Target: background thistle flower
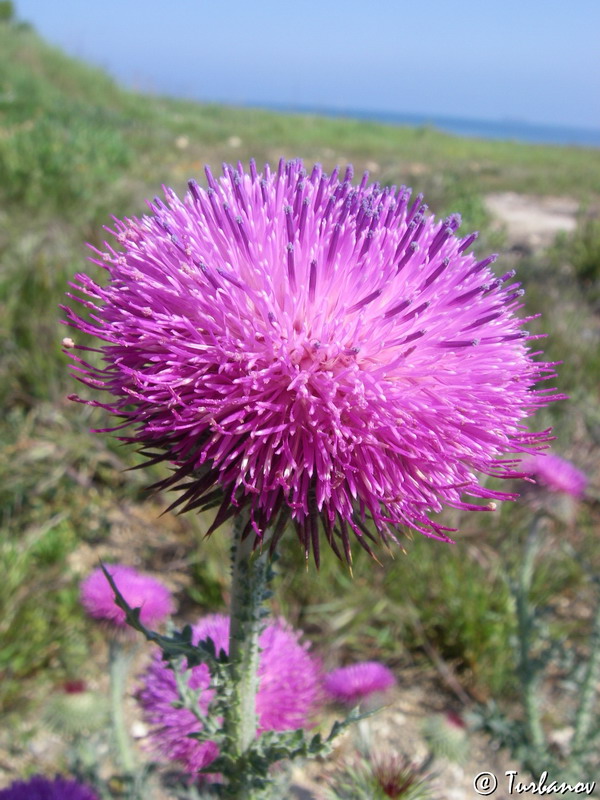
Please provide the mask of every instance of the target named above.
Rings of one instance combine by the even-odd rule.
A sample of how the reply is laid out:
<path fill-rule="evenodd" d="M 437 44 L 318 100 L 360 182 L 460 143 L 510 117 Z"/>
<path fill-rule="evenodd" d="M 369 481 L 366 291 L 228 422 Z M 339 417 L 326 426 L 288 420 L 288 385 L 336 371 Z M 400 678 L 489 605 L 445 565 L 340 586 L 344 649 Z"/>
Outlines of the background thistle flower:
<path fill-rule="evenodd" d="M 54 691 L 48 699 L 44 707 L 44 720 L 48 726 L 63 735 L 76 736 L 100 731 L 106 724 L 108 717 L 108 710 L 105 697 L 99 693 L 88 690 L 83 682 L 71 682 L 60 690 Z"/>
<path fill-rule="evenodd" d="M 26 781 L 17 781 L 7 788 L 0 791 L 0 800 L 99 800 L 98 795 L 90 788 L 75 781 L 61 777 L 50 779 L 40 776 L 35 776 Z"/>
<path fill-rule="evenodd" d="M 282 731 L 308 727 L 311 716 L 320 698 L 321 679 L 320 664 L 308 651 L 307 646 L 299 642 L 300 633 L 293 630 L 281 620 L 268 625 L 260 636 L 259 686 L 256 698 L 256 709 L 259 721 L 258 733 L 268 730 Z M 142 685 L 136 696 L 144 712 L 145 720 L 154 727 L 150 734 L 150 739 L 155 750 L 167 759 L 180 762 L 191 774 L 207 766 L 218 756 L 218 748 L 213 742 L 193 740 L 189 735 L 201 729 L 201 723 L 191 710 L 174 706 L 179 697 L 176 679 L 172 670 L 162 661 L 160 653 L 155 653 L 153 662 L 142 676 Z M 209 615 L 193 627 L 193 643 L 209 638 L 213 640 L 216 652 L 229 650 L 229 618 L 222 615 Z M 187 673 L 185 679 L 191 690 L 202 690 L 199 700 L 199 707 L 203 715 L 207 715 L 214 694 L 209 667 L 205 664 L 200 664 Z"/>
<path fill-rule="evenodd" d="M 140 618 L 144 625 L 155 625 L 163 621 L 174 610 L 170 591 L 159 581 L 149 576 L 140 573 L 135 569 L 126 565 L 111 564 L 106 567 L 124 598 L 132 608 L 141 608 Z M 125 612 L 116 605 L 113 591 L 101 568 L 96 568 L 80 585 L 80 597 L 83 607 L 90 616 L 105 623 L 112 629 L 122 632 L 130 632 L 125 619 Z"/>
<path fill-rule="evenodd" d="M 336 701 L 352 705 L 357 703 L 375 694 L 382 693 L 394 686 L 396 682 L 393 673 L 382 663 L 374 661 L 355 663 L 332 671 L 324 677 L 324 688 L 326 693 Z"/>
<path fill-rule="evenodd" d="M 469 754 L 469 740 L 466 724 L 460 715 L 453 712 L 431 715 L 425 719 L 422 726 L 422 731 L 426 741 L 429 746 L 433 756 L 437 758 L 441 757 L 456 763 L 463 763 Z"/>
<path fill-rule="evenodd" d="M 516 476 L 514 454 L 536 451 L 548 434 L 528 432 L 524 419 L 555 397 L 532 386 L 553 374 L 552 366 L 532 360 L 519 311 L 522 292 L 511 271 L 497 278 L 490 268 L 494 255 L 479 261 L 466 252 L 476 235 L 458 238 L 459 214 L 437 221 L 409 190 L 368 185 L 367 175 L 354 187 L 351 167 L 340 181 L 337 169 L 328 177 L 318 165 L 307 173 L 300 161 L 281 162 L 277 170 L 225 166 L 219 181 L 207 170 L 208 190 L 192 182 L 183 201 L 170 190 L 150 204 L 150 216 L 115 221 L 116 250 L 109 243 L 96 259 L 109 273 L 104 287 L 82 273 L 73 284 L 89 314 L 86 320 L 67 307 L 67 323 L 104 341 L 99 362 L 89 363 L 69 349 L 77 376 L 89 386 L 109 392 L 113 400 L 101 405 L 135 430 L 123 440 L 136 443 L 151 462 L 164 460 L 176 466 L 174 474 L 157 486 L 183 491 L 172 507 L 201 510 L 219 505 L 211 531 L 246 506 L 249 527 L 259 539 L 271 525 L 273 548 L 291 515 L 307 555 L 312 548 L 318 562 L 320 526 L 335 552 L 349 559 L 351 533 L 370 552 L 371 520 L 383 539 L 395 538 L 398 525 L 447 541 L 449 531 L 431 518 L 445 506 L 484 510 L 508 495 L 482 486 L 479 475 Z"/>
<path fill-rule="evenodd" d="M 328 778 L 327 785 L 323 795 L 323 800 L 386 800 L 391 797 L 395 800 L 427 800 L 431 795 L 427 781 L 427 775 L 423 765 L 414 765 L 405 755 L 382 752 L 359 757 L 347 761 Z"/>
<path fill-rule="evenodd" d="M 581 498 L 585 492 L 588 481 L 587 476 L 573 464 L 555 454 L 539 454 L 525 463 L 523 471 L 533 476 L 540 483 L 551 491 L 564 493 L 576 498 Z"/>

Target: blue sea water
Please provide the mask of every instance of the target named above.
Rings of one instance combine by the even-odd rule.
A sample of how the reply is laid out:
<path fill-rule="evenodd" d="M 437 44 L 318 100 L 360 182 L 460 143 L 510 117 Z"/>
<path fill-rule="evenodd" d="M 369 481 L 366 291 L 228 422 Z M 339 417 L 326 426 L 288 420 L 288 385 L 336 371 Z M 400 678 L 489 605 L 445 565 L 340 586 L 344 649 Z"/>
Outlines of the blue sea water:
<path fill-rule="evenodd" d="M 340 110 L 327 107 L 314 107 L 273 105 L 269 104 L 271 110 L 302 113 L 312 113 L 330 117 L 366 120 L 401 126 L 422 127 L 433 127 L 445 132 L 468 137 L 544 144 L 565 145 L 600 148 L 600 130 L 566 126 L 553 126 L 518 120 L 499 120 L 495 121 L 433 115 L 415 114 L 347 109 Z"/>

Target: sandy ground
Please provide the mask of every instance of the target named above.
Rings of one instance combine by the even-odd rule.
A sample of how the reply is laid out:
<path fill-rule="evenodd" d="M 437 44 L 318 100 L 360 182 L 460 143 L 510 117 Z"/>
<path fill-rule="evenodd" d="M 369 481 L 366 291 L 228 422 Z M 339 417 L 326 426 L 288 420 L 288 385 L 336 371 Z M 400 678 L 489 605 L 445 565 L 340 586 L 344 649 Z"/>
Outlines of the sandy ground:
<path fill-rule="evenodd" d="M 576 218 L 579 207 L 577 201 L 569 197 L 541 197 L 522 195 L 511 192 L 486 195 L 484 202 L 486 208 L 495 221 L 495 227 L 506 232 L 509 247 L 530 251 L 550 246 L 559 232 L 573 232 L 576 227 Z"/>

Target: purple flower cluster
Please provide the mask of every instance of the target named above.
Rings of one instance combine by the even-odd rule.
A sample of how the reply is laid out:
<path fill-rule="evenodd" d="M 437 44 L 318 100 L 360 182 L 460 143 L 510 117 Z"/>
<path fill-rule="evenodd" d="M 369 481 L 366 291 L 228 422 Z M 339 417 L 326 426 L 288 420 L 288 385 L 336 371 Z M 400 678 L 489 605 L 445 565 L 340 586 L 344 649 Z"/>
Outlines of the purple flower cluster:
<path fill-rule="evenodd" d="M 312 547 L 318 561 L 319 527 L 337 554 L 350 559 L 351 534 L 370 551 L 371 521 L 382 537 L 394 539 L 399 525 L 447 541 L 449 531 L 431 518 L 445 506 L 486 510 L 508 496 L 483 486 L 479 475 L 515 476 L 515 454 L 536 452 L 548 434 L 528 432 L 524 419 L 556 397 L 532 387 L 554 373 L 551 365 L 533 360 L 523 319 L 517 316 L 523 294 L 511 271 L 498 277 L 490 268 L 494 255 L 479 261 L 467 251 L 477 235 L 458 237 L 459 214 L 438 221 L 409 189 L 352 182 L 352 172 L 325 174 L 319 165 L 307 172 L 300 161 L 281 161 L 277 170 L 226 166 L 219 180 L 207 169 L 207 190 L 191 181 L 184 200 L 165 188 L 166 202 L 154 199 L 148 216 L 115 221 L 116 248 L 109 244 L 95 258 L 108 272 L 104 287 L 83 273 L 73 282 L 87 319 L 67 307 L 67 324 L 106 342 L 90 362 L 70 351 L 80 381 L 113 397 L 104 407 L 134 429 L 125 440 L 138 444 L 151 461 L 168 460 L 176 472 L 160 486 L 184 490 L 173 506 L 202 510 L 221 502 L 211 531 L 245 506 L 249 513 L 248 529 L 260 538 L 271 525 L 273 548 L 291 516 L 307 554 Z"/>
<path fill-rule="evenodd" d="M 171 595 L 168 589 L 156 579 L 140 573 L 130 566 L 109 564 L 105 566 L 123 597 L 131 608 L 141 608 L 140 619 L 144 625 L 151 626 L 163 621 L 173 610 Z M 83 607 L 90 616 L 102 621 L 119 630 L 126 630 L 125 612 L 116 605 L 113 591 L 102 569 L 97 567 L 80 585 L 80 597 Z"/>
<path fill-rule="evenodd" d="M 534 477 L 551 491 L 568 494 L 576 498 L 581 498 L 586 490 L 588 480 L 587 476 L 570 462 L 554 454 L 539 454 L 524 464 L 523 471 Z"/>
<path fill-rule="evenodd" d="M 15 782 L 9 787 L 0 791 L 0 800 L 99 800 L 98 795 L 90 788 L 75 781 L 61 777 L 50 779 L 40 776 L 34 776 L 28 780 Z"/>
<path fill-rule="evenodd" d="M 299 641 L 300 634 L 294 631 L 283 622 L 277 621 L 267 626 L 260 638 L 259 687 L 256 699 L 256 708 L 259 724 L 259 733 L 268 730 L 282 731 L 307 727 L 320 697 L 321 677 L 320 664 Z M 142 677 L 143 684 L 136 695 L 143 710 L 146 721 L 154 727 L 149 737 L 156 752 L 167 759 L 179 762 L 191 774 L 207 766 L 218 756 L 218 747 L 212 742 L 203 742 L 190 738 L 190 734 L 201 730 L 202 724 L 191 710 L 173 706 L 179 698 L 174 672 L 166 666 L 157 651 L 151 664 Z M 193 643 L 211 638 L 218 653 L 229 648 L 229 618 L 221 615 L 209 615 L 193 628 Z M 214 690 L 210 688 L 211 678 L 209 667 L 204 663 L 191 669 L 187 682 L 191 689 L 202 690 L 199 700 L 199 708 L 204 716 L 208 713 Z"/>
<path fill-rule="evenodd" d="M 324 688 L 327 694 L 335 700 L 342 703 L 353 705 L 374 694 L 384 692 L 396 684 L 394 674 L 382 663 L 374 661 L 361 662 L 333 670 L 324 677 Z"/>

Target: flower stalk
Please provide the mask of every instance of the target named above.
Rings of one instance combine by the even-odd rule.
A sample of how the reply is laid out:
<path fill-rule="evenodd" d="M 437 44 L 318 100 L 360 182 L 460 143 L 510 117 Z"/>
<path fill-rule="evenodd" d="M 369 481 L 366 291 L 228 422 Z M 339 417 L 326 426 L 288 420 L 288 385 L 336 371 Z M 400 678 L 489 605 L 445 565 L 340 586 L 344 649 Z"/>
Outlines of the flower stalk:
<path fill-rule="evenodd" d="M 547 745 L 541 722 L 539 690 L 540 676 L 530 656 L 530 648 L 535 629 L 535 613 L 530 606 L 530 595 L 533 579 L 535 559 L 540 547 L 539 532 L 541 521 L 537 516 L 533 521 L 526 543 L 515 593 L 518 629 L 519 653 L 519 668 L 525 717 L 525 725 L 533 759 L 531 766 L 533 772 L 540 772 L 547 759 Z"/>
<path fill-rule="evenodd" d="M 586 746 L 588 742 L 590 731 L 595 721 L 594 712 L 594 702 L 596 697 L 598 682 L 600 678 L 600 597 L 595 612 L 590 640 L 590 655 L 582 685 L 580 699 L 575 718 L 574 731 L 572 743 L 572 752 L 575 760 L 579 759 L 586 750 Z"/>
<path fill-rule="evenodd" d="M 258 673 L 260 649 L 259 638 L 263 630 L 266 615 L 265 604 L 270 573 L 267 549 L 253 550 L 253 537 L 249 535 L 242 539 L 246 523 L 245 515 L 237 515 L 234 526 L 232 552 L 232 583 L 230 607 L 231 620 L 229 650 L 233 684 L 233 696 L 224 720 L 224 729 L 232 744 L 232 751 L 239 764 L 239 777 L 232 782 L 232 797 L 250 797 L 244 776 L 246 762 L 245 755 L 256 739 L 258 720 L 256 709 L 256 698 L 259 684 Z M 233 786 L 239 782 L 239 791 Z"/>
<path fill-rule="evenodd" d="M 124 699 L 126 682 L 133 653 L 131 648 L 126 648 L 118 639 L 113 637 L 109 643 L 110 706 L 115 745 L 120 766 L 125 774 L 130 775 L 134 772 L 136 764 L 129 735 L 127 731 L 124 715 Z"/>

